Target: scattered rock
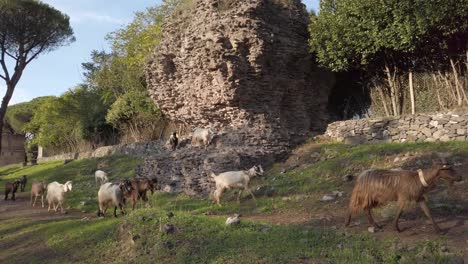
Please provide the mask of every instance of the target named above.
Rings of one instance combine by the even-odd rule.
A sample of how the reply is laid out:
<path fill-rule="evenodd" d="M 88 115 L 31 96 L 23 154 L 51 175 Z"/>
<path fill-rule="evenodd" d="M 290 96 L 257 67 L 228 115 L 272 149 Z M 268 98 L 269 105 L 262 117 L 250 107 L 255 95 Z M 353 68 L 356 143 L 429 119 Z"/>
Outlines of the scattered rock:
<path fill-rule="evenodd" d="M 332 192 L 334 196 L 335 195 L 337 197 L 342 197 L 344 193 L 343 191 L 334 191 Z"/>
<path fill-rule="evenodd" d="M 235 214 L 234 217 L 228 217 L 225 223 L 227 223 L 225 224 L 229 226 L 238 225 L 240 223 L 240 219 L 241 215 L 237 214 Z"/>
<path fill-rule="evenodd" d="M 88 217 L 84 217 L 80 220 L 83 221 L 88 221 L 91 219 Z"/>
<path fill-rule="evenodd" d="M 257 196 L 261 196 L 272 197 L 275 193 L 275 188 L 272 186 L 265 185 L 258 187 L 254 192 L 254 194 Z"/>
<path fill-rule="evenodd" d="M 373 233 L 377 232 L 376 231 L 375 227 L 368 227 L 368 232 Z"/>
<path fill-rule="evenodd" d="M 261 225 L 261 232 L 266 233 L 270 231 L 272 227 L 272 226 L 268 224 L 265 224 Z"/>
<path fill-rule="evenodd" d="M 327 194 L 323 196 L 320 200 L 320 201 L 325 202 L 330 201 L 334 201 L 336 198 L 336 196 L 334 195 Z"/>
<path fill-rule="evenodd" d="M 353 181 L 354 177 L 353 175 L 349 174 L 342 177 L 343 182 L 349 182 Z"/>
<path fill-rule="evenodd" d="M 167 249 L 172 249 L 174 248 L 174 244 L 170 241 L 164 241 L 163 244 Z"/>
<path fill-rule="evenodd" d="M 162 231 L 166 233 L 166 234 L 170 234 L 175 232 L 175 226 L 172 224 L 167 224 L 169 223 L 165 224 L 164 224 L 162 228 Z"/>
<path fill-rule="evenodd" d="M 342 242 L 338 243 L 337 248 L 341 250 L 342 249 L 344 248 L 344 244 L 345 243 Z"/>
<path fill-rule="evenodd" d="M 296 195 L 295 197 L 295 201 L 298 202 L 304 200 L 307 196 L 302 194 L 300 195 Z"/>
<path fill-rule="evenodd" d="M 440 247 L 440 251 L 446 253 L 444 252 L 449 252 L 449 250 L 447 246 L 444 245 Z"/>

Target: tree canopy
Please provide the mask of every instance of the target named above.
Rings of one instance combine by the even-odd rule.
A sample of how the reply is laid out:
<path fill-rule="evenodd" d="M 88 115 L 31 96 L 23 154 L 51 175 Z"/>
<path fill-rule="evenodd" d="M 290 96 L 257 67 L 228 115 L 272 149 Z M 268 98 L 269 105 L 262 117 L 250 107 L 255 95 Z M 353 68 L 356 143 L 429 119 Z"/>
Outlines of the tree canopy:
<path fill-rule="evenodd" d="M 15 88 L 21 77 L 26 66 L 40 54 L 47 52 L 74 41 L 73 31 L 70 25 L 68 16 L 50 6 L 39 1 L 31 0 L 0 0 L 0 78 L 5 81 L 7 88 L 0 109 L 0 136 L 3 126 L 3 122 L 7 107 Z M 12 64 L 13 69 L 9 68 Z"/>
<path fill-rule="evenodd" d="M 378 1 L 366 0 L 322 0 L 318 16 L 313 16 L 310 26 L 310 42 L 311 50 L 316 54 L 318 62 L 334 71 L 342 71 L 357 68 L 373 69 L 385 63 L 396 65 L 403 68 L 412 67 L 414 62 L 417 58 L 426 57 L 450 48 L 451 40 L 461 34 L 465 35 L 468 27 L 468 1 L 464 0 L 407 0 L 403 1 L 395 0 Z"/>

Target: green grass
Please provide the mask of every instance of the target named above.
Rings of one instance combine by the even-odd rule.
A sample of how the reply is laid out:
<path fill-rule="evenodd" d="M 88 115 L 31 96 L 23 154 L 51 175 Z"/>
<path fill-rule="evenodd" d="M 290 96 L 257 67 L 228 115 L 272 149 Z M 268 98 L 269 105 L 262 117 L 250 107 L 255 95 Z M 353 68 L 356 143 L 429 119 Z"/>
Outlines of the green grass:
<path fill-rule="evenodd" d="M 293 212 L 304 209 L 305 202 L 312 210 L 338 205 L 322 204 L 315 198 L 333 190 L 344 190 L 349 193 L 352 184 L 342 182 L 341 177 L 348 173 L 355 173 L 370 167 L 389 168 L 393 166 L 385 158 L 409 152 L 427 153 L 432 152 L 450 152 L 458 156 L 468 156 L 468 143 L 462 142 L 445 143 L 382 144 L 354 146 L 339 144 L 323 144 L 302 152 L 299 158 L 301 166 L 284 173 L 282 165 L 276 164 L 266 172 L 265 176 L 257 178 L 252 182 L 253 189 L 258 186 L 268 186 L 274 189 L 273 197 L 257 195 L 257 205 L 246 193 L 240 205 L 236 201 L 235 191 L 228 191 L 222 199 L 223 207 L 214 206 L 210 199 L 163 193 L 159 193 L 150 197 L 151 208 L 139 209 L 124 217 L 86 220 L 59 218 L 55 221 L 32 221 L 26 218 L 6 220 L 0 226 L 0 240 L 7 245 L 22 243 L 33 237 L 42 241 L 52 253 L 47 263 L 79 262 L 84 263 L 101 263 L 104 258 L 107 262 L 123 263 L 362 263 L 447 263 L 449 258 L 440 251 L 440 246 L 446 243 L 443 236 L 438 240 L 414 242 L 412 247 L 398 247 L 399 239 L 378 239 L 366 232 L 351 234 L 339 229 L 309 225 L 274 225 L 244 220 L 238 227 L 227 227 L 224 223 L 227 214 L 237 213 L 250 214 L 268 214 Z M 73 180 L 73 191 L 67 195 L 67 205 L 72 208 L 94 213 L 97 208 L 97 187 L 94 183 L 94 172 L 100 163 L 105 165 L 111 179 L 134 177 L 134 168 L 142 159 L 126 156 L 113 156 L 104 158 L 74 161 L 65 165 L 60 162 L 53 162 L 25 168 L 15 165 L 0 168 L 0 178 L 2 182 L 18 178 L 24 174 L 28 175 L 29 185 L 34 180 L 58 181 L 62 183 L 68 180 Z M 40 253 L 31 250 L 14 259 L 19 263 L 27 257 L 29 263 L 44 263 Z M 170 222 L 178 228 L 175 234 L 165 234 L 160 231 L 160 225 Z M 305 201 L 283 200 L 284 196 L 291 197 L 296 195 L 306 195 Z M 323 160 L 311 162 L 306 161 L 315 152 Z M 176 216 L 169 220 L 165 214 L 171 210 Z M 456 213 L 457 208 L 440 208 Z M 85 200 L 85 207 L 79 204 Z"/>
<path fill-rule="evenodd" d="M 48 183 L 55 181 L 60 183 L 64 183 L 69 180 L 73 182 L 73 187 L 71 192 L 67 194 L 67 205 L 75 209 L 88 210 L 97 210 L 97 196 L 98 186 L 95 185 L 94 174 L 99 164 L 105 164 L 104 170 L 109 174 L 109 180 L 125 178 L 130 178 L 135 176 L 135 168 L 140 161 L 139 158 L 127 156 L 114 156 L 110 157 L 73 161 L 65 165 L 60 161 L 46 163 L 35 166 L 30 166 L 23 168 L 19 165 L 13 165 L 0 168 L 0 180 L 4 182 L 20 178 L 23 174 L 28 176 L 27 192 L 29 191 L 32 182 L 45 180 Z M 0 184 L 0 192 L 4 192 L 4 184 Z M 85 206 L 81 206 L 81 202 L 85 202 Z"/>
<path fill-rule="evenodd" d="M 164 215 L 165 211 L 150 209 L 141 209 L 124 220 L 129 233 L 135 244 L 129 247 L 137 251 L 134 255 L 139 255 L 135 263 L 273 263 L 297 263 L 314 260 L 327 263 L 398 263 L 415 263 L 420 257 L 415 254 L 428 245 L 423 243 L 412 249 L 394 247 L 398 240 L 377 241 L 371 235 L 351 235 L 337 230 L 299 226 L 271 225 L 248 221 L 244 221 L 238 226 L 231 227 L 224 225 L 225 217 L 210 217 L 177 212 L 175 217 L 169 221 Z M 424 253 L 437 263 L 444 263 L 448 258 L 437 250 L 443 241 L 431 241 L 431 251 Z M 177 229 L 174 234 L 166 234 L 159 231 L 159 226 L 169 222 L 174 224 Z M 122 247 L 128 249 L 128 245 Z"/>

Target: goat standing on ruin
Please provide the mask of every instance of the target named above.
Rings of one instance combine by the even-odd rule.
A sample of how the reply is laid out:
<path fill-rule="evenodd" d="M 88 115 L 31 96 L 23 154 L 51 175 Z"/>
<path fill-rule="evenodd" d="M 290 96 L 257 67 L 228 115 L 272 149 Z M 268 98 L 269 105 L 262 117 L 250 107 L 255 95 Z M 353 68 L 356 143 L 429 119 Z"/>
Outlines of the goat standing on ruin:
<path fill-rule="evenodd" d="M 203 146 L 206 150 L 209 144 L 210 145 L 212 141 L 215 136 L 215 132 L 210 128 L 196 128 L 193 132 L 192 136 L 191 145 L 194 146 Z"/>
<path fill-rule="evenodd" d="M 170 136 L 169 141 L 169 143 L 171 147 L 172 152 L 173 151 L 176 150 L 178 143 L 178 139 L 177 134 L 176 132 L 172 132 L 174 133 Z"/>
<path fill-rule="evenodd" d="M 218 175 L 211 172 L 210 176 L 213 178 L 216 184 L 216 189 L 213 195 L 215 201 L 220 207 L 220 198 L 223 193 L 226 189 L 236 188 L 240 189 L 238 194 L 237 201 L 240 202 L 240 197 L 244 189 L 251 194 L 252 198 L 256 201 L 255 196 L 249 188 L 249 183 L 251 178 L 255 176 L 260 176 L 264 173 L 263 169 L 260 165 L 256 165 L 250 169 L 246 171 L 230 171 L 222 173 Z"/>
<path fill-rule="evenodd" d="M 440 232 L 440 229 L 434 220 L 427 205 L 423 195 L 433 187 L 437 179 L 442 178 L 452 183 L 461 180 L 461 176 L 456 173 L 450 166 L 445 164 L 435 164 L 429 169 L 413 171 L 399 170 L 368 170 L 363 172 L 358 178 L 352 193 L 349 205 L 349 210 L 345 226 L 349 226 L 351 220 L 351 216 L 361 211 L 365 211 L 368 218 L 369 224 L 376 228 L 380 228 L 373 219 L 371 209 L 386 204 L 391 201 L 397 201 L 398 205 L 398 210 L 395 218 L 393 222 L 395 230 L 399 232 L 401 231 L 398 225 L 398 222 L 404 207 L 407 203 L 413 201 L 418 202 L 422 210 L 431 221 L 436 232 Z"/>

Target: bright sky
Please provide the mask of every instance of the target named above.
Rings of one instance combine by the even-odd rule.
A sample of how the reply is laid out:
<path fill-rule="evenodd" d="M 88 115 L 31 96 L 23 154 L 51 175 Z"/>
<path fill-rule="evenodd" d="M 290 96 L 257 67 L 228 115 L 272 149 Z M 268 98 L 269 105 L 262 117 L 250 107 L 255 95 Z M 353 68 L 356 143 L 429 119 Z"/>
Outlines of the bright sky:
<path fill-rule="evenodd" d="M 37 59 L 31 62 L 26 69 L 14 92 L 10 105 L 21 102 L 28 101 L 36 97 L 48 95 L 59 95 L 83 81 L 81 63 L 89 61 L 91 51 L 95 49 L 100 50 L 109 48 L 108 44 L 105 39 L 106 34 L 120 28 L 131 21 L 136 11 L 143 11 L 147 7 L 162 3 L 161 0 L 67 0 L 41 0 L 47 3 L 70 16 L 71 24 L 75 34 L 76 41 L 68 46 L 62 47 L 49 53 L 40 55 Z M 319 0 L 302 0 L 308 9 L 318 10 Z M 3 97 L 5 90 L 5 84 L 0 81 L 0 97 Z"/>

